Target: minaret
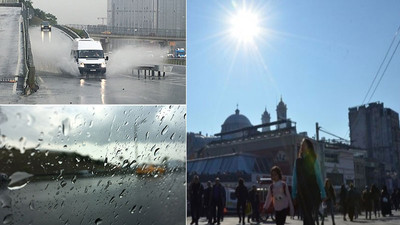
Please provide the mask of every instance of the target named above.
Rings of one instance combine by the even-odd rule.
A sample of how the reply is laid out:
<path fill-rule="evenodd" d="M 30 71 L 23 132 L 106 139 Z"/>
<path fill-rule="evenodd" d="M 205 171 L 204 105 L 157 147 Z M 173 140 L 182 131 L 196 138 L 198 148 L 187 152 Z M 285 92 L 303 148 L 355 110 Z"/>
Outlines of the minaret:
<path fill-rule="evenodd" d="M 278 103 L 276 111 L 277 111 L 277 121 L 286 120 L 287 118 L 287 107 L 285 103 L 283 102 L 282 97 L 282 95 L 279 103 Z M 281 124 L 277 127 L 282 128 L 283 128 L 287 125 Z"/>
<path fill-rule="evenodd" d="M 262 113 L 261 121 L 262 119 L 262 124 L 269 123 L 270 123 L 271 118 L 269 112 L 268 114 L 266 107 L 265 110 L 263 114 Z M 262 130 L 262 132 L 270 131 L 270 127 L 263 127 Z"/>

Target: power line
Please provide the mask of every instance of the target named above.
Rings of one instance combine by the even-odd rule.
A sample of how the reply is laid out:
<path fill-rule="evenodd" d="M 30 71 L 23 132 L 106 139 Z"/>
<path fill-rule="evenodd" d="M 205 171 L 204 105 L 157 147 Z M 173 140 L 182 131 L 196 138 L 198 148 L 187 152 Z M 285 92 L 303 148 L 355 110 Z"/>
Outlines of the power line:
<path fill-rule="evenodd" d="M 371 99 L 375 93 L 375 92 L 381 81 L 383 77 L 384 76 L 387 69 L 393 58 L 393 57 L 397 50 L 400 44 L 400 40 L 399 40 L 393 53 L 392 54 L 390 59 L 385 68 L 385 69 L 382 74 L 373 92 L 368 101 L 369 103 Z"/>
<path fill-rule="evenodd" d="M 365 102 L 366 98 L 367 98 L 370 91 L 373 86 L 374 83 L 383 65 L 386 60 L 387 57 L 389 53 L 391 48 L 392 48 L 393 44 L 394 43 L 396 38 L 398 35 L 400 30 L 400 26 L 399 26 L 388 49 L 382 62 L 379 67 L 378 71 L 377 71 L 373 80 L 363 100 L 361 105 L 363 105 Z M 397 47 L 396 48 L 397 50 Z"/>
<path fill-rule="evenodd" d="M 400 32 L 400 26 L 399 26 L 395 34 L 387 51 L 384 58 L 381 63 L 378 70 L 375 75 L 373 80 L 363 100 L 361 105 L 364 105 L 365 101 L 369 94 L 373 86 L 375 81 L 378 76 L 381 69 L 386 60 L 394 43 L 397 37 Z M 369 99 L 368 98 L 368 102 L 370 102 L 378 87 L 382 79 L 386 72 L 386 71 L 392 60 L 394 55 L 396 52 L 400 43 L 400 40 L 399 40 L 394 51 L 393 52 L 382 74 L 379 79 L 377 84 L 374 89 Z M 356 124 L 358 123 L 359 117 L 357 116 L 354 122 Z M 349 128 L 347 131 L 345 136 L 347 136 L 349 134 L 350 128 L 349 126 Z"/>

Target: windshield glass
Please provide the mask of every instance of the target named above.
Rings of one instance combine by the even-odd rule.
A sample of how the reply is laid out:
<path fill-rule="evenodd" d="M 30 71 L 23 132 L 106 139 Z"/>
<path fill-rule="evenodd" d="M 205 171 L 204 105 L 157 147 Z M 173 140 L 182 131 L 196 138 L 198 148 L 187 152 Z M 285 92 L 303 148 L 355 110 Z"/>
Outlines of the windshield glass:
<path fill-rule="evenodd" d="M 64 106 L 0 106 L 0 217 L 4 224 L 72 224 L 148 224 L 185 225 L 185 163 L 186 143 L 185 139 L 186 107 L 180 106 L 106 106 L 99 105 Z"/>
<path fill-rule="evenodd" d="M 103 50 L 81 50 L 77 52 L 79 53 L 78 57 L 81 58 L 104 58 L 104 54 Z"/>

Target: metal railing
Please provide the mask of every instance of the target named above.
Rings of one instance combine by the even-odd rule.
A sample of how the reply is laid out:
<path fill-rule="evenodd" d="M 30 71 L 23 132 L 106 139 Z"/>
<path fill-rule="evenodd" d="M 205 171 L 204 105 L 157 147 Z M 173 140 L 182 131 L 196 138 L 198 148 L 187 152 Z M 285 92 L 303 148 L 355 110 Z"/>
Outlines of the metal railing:
<path fill-rule="evenodd" d="M 0 3 L 6 3 L 4 4 L 15 3 L 19 3 L 19 0 L 0 0 Z"/>
<path fill-rule="evenodd" d="M 82 25 L 72 24 L 66 26 L 72 27 L 78 29 L 85 30 L 90 33 L 93 34 L 117 35 L 128 36 L 149 37 L 168 38 L 186 38 L 186 30 L 174 29 L 161 29 L 141 28 L 123 27 L 119 27 L 100 25 Z"/>

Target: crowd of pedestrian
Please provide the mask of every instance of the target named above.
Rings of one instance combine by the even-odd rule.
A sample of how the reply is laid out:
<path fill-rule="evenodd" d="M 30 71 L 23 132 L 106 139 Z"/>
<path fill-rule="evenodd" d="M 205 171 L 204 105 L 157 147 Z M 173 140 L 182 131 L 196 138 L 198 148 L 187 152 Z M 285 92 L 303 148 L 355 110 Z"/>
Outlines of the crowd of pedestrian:
<path fill-rule="evenodd" d="M 358 218 L 358 215 L 361 215 L 363 210 L 365 213 L 365 219 L 371 220 L 373 214 L 375 218 L 381 217 L 392 216 L 392 210 L 399 211 L 400 197 L 400 192 L 398 188 L 393 191 L 390 195 L 385 184 L 380 191 L 377 186 L 373 184 L 371 187 L 365 186 L 364 190 L 360 194 L 351 183 L 349 189 L 346 189 L 343 183 L 340 194 L 341 202 L 340 206 L 342 210 L 343 214 L 343 220 L 347 220 L 345 215 L 348 215 L 351 222 L 352 221 Z"/>
<path fill-rule="evenodd" d="M 290 194 L 288 186 L 282 179 L 282 173 L 280 168 L 276 166 L 272 167 L 270 172 L 272 183 L 268 188 L 265 203 L 261 208 L 263 214 L 272 210 L 275 216 L 275 224 L 280 225 L 285 224 L 287 215 L 293 217 L 295 213 L 295 207 L 299 219 L 303 220 L 303 225 L 315 225 L 324 224 L 325 217 L 330 215 L 332 224 L 335 225 L 335 215 L 339 210 L 343 215 L 343 220 L 355 221 L 365 210 L 365 219 L 371 220 L 373 214 L 376 218 L 382 216 L 392 216 L 392 210 L 399 210 L 400 200 L 400 189 L 396 189 L 390 194 L 384 185 L 380 190 L 376 185 L 366 186 L 363 191 L 358 191 L 353 184 L 346 185 L 342 184 L 340 189 L 340 193 L 336 195 L 335 190 L 330 180 L 327 178 L 323 184 L 320 166 L 312 143 L 309 139 L 304 138 L 301 143 L 297 159 L 295 161 L 292 182 L 292 189 Z M 223 221 L 223 217 L 226 209 L 226 190 L 221 184 L 219 178 L 215 178 L 215 182 L 212 186 L 211 180 L 207 182 L 207 188 L 203 189 L 203 185 L 199 182 L 199 178 L 196 174 L 189 186 L 188 195 L 190 201 L 190 205 L 192 220 L 191 224 L 198 224 L 201 215 L 205 216 L 209 224 L 219 224 Z M 250 220 L 260 223 L 260 194 L 254 184 L 250 190 L 246 187 L 243 179 L 239 177 L 237 186 L 235 190 L 235 195 L 237 200 L 236 211 L 240 224 L 246 224 L 246 219 L 250 225 Z"/>

